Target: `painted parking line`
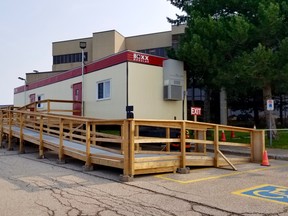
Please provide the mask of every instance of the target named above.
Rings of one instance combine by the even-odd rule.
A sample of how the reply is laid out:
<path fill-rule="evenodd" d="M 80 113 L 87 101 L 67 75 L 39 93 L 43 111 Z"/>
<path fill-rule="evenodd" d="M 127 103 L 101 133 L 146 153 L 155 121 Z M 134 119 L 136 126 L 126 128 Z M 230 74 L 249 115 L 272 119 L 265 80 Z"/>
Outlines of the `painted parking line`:
<path fill-rule="evenodd" d="M 241 190 L 233 192 L 232 194 L 240 195 L 263 200 L 267 201 L 274 202 L 286 205 L 288 205 L 288 187 L 279 186 L 275 185 L 263 184 L 265 185 L 259 185 L 254 187 Z"/>
<path fill-rule="evenodd" d="M 274 169 L 283 167 L 287 167 L 288 165 L 288 164 L 284 165 L 283 165 L 267 167 L 256 169 L 244 171 L 234 171 L 230 173 L 226 174 L 211 176 L 203 178 L 199 178 L 190 180 L 180 180 L 168 177 L 167 176 L 172 174 L 167 174 L 155 175 L 156 178 L 159 178 L 164 179 L 170 181 L 171 181 L 182 184 L 186 184 L 198 182 L 210 180 L 214 179 L 218 179 L 226 177 L 239 175 L 249 173 L 257 172 L 269 169 Z M 208 169 L 210 168 L 206 168 L 204 169 Z M 199 169 L 196 170 L 199 171 Z"/>

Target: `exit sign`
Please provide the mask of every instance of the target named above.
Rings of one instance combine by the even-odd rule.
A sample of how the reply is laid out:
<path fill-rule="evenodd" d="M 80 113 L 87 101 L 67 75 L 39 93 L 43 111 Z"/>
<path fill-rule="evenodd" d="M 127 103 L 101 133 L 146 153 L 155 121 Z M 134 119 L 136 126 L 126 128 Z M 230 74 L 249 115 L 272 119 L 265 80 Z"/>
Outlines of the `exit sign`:
<path fill-rule="evenodd" d="M 197 116 L 201 115 L 201 107 L 191 107 L 191 115 L 196 115 Z"/>

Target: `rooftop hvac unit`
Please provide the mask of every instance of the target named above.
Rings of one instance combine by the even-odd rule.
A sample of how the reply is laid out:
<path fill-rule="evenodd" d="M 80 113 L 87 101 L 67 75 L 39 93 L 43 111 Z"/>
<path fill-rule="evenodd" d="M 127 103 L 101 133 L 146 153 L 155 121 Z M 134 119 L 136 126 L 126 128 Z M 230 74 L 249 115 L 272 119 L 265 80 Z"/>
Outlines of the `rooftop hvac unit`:
<path fill-rule="evenodd" d="M 180 85 L 165 85 L 164 88 L 164 100 L 172 100 L 177 101 L 182 100 L 182 86 Z"/>

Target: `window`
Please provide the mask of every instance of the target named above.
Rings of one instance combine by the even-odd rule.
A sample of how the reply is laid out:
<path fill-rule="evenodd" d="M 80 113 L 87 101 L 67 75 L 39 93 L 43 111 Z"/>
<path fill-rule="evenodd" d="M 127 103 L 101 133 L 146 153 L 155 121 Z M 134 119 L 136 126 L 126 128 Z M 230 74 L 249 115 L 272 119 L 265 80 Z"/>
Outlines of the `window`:
<path fill-rule="evenodd" d="M 167 49 L 170 47 L 162 47 L 158 48 L 148 49 L 140 50 L 136 50 L 139 52 L 149 54 L 163 57 L 167 57 Z"/>
<path fill-rule="evenodd" d="M 99 100 L 106 99 L 110 99 L 110 90 L 111 86 L 110 84 L 110 80 L 104 80 L 106 81 L 101 81 L 97 83 L 97 99 Z"/>
<path fill-rule="evenodd" d="M 82 62 L 82 53 L 75 53 L 73 54 L 69 54 L 53 56 L 53 64 L 60 64 L 67 63 L 78 62 Z M 88 59 L 88 53 L 86 52 L 84 52 L 84 61 L 87 61 Z"/>
<path fill-rule="evenodd" d="M 40 94 L 42 95 L 37 95 L 37 101 L 45 100 L 44 99 L 44 94 Z M 37 108 L 43 108 L 43 104 L 41 103 L 37 103 Z"/>

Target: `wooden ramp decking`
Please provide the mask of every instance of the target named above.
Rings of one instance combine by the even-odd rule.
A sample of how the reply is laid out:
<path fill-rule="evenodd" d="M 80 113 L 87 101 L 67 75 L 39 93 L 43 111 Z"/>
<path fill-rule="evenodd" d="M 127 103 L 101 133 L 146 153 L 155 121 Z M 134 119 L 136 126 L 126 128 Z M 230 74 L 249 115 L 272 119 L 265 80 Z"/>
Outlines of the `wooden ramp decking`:
<path fill-rule="evenodd" d="M 246 162 L 261 162 L 265 144 L 264 131 L 252 129 L 189 121 L 177 121 L 128 119 L 118 120 L 103 120 L 65 115 L 55 114 L 48 112 L 36 112 L 35 109 L 15 109 L 12 108 L 0 110 L 0 145 L 3 142 L 2 137 L 6 135 L 8 143 L 8 149 L 12 147 L 12 137 L 19 139 L 19 152 L 24 152 L 24 143 L 27 142 L 33 143 L 39 147 L 39 158 L 44 157 L 44 148 L 49 149 L 58 153 L 59 161 L 65 161 L 65 156 L 69 156 L 81 160 L 85 162 L 85 169 L 89 170 L 95 165 L 101 165 L 118 168 L 123 170 L 123 175 L 120 177 L 125 181 L 131 179 L 135 175 L 165 172 L 175 172 L 176 170 L 182 173 L 188 172 L 187 167 L 196 166 L 210 166 L 217 167 L 225 165 L 230 165 L 232 169 L 236 170 L 235 164 Z M 246 133 L 250 138 L 249 143 L 224 142 L 220 140 L 219 134 L 222 130 Z M 223 154 L 220 149 L 221 145 L 230 146 L 239 146 L 249 149 L 251 153 L 250 157 L 228 157 Z M 185 147 L 187 143 L 193 144 L 193 152 L 187 152 Z M 176 151 L 171 149 L 171 143 L 178 143 L 181 147 Z M 208 154 L 205 147 L 208 145 L 213 146 L 213 152 Z M 151 131 L 158 131 L 156 137 L 144 132 Z M 208 129 L 212 135 L 209 139 L 205 136 Z M 193 137 L 186 137 L 185 133 L 187 129 Z M 175 131 L 180 134 L 180 137 L 174 136 Z"/>

